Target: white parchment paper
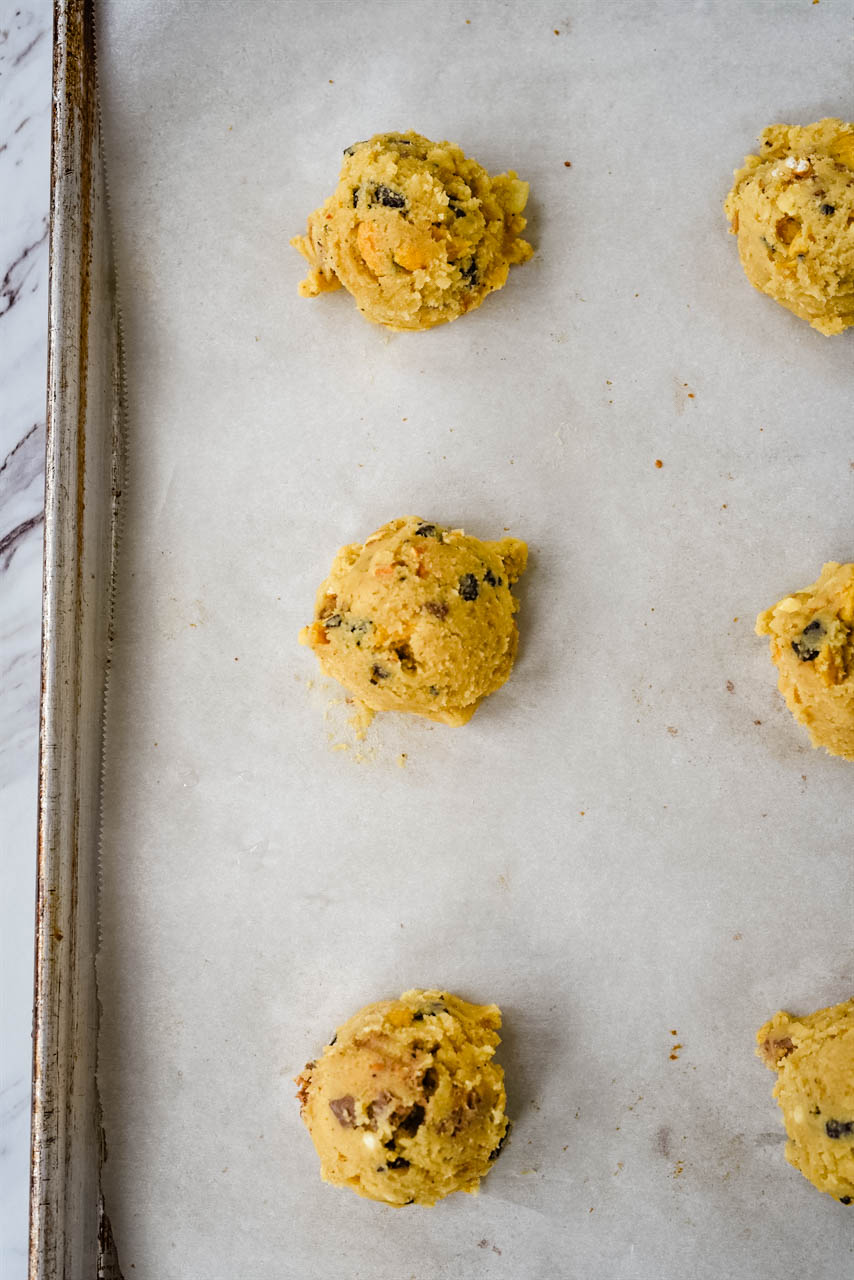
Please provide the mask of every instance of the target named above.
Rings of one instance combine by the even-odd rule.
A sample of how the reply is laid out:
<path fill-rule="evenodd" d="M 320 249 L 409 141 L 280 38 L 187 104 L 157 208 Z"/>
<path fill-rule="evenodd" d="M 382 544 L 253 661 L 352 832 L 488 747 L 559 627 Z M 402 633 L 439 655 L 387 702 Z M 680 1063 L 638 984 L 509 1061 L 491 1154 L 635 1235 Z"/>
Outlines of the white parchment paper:
<path fill-rule="evenodd" d="M 106 1197 L 126 1278 L 179 1279 L 741 1276 L 770 1273 L 838 1279 L 851 1265 L 853 1212 L 816 1193 L 785 1163 L 772 1077 L 753 1056 L 754 1030 L 779 1007 L 803 1013 L 852 994 L 851 765 L 812 750 L 780 700 L 764 643 L 752 635 L 756 611 L 815 578 L 824 560 L 853 558 L 852 334 L 827 340 L 747 286 L 720 207 L 734 170 L 767 123 L 852 115 L 851 2 L 569 3 L 301 3 L 108 0 L 99 9 L 102 93 L 128 361 L 130 476 L 108 725 L 103 882 L 101 1083 L 108 1145 Z M 437 985 L 502 1007 L 513 1138 L 479 1195 L 397 1212 L 322 1184 L 291 1079 L 356 1007 L 414 985 Z M 410 511 L 491 539 L 506 530 L 529 541 L 532 565 L 520 585 L 522 650 L 512 679 L 463 730 L 379 717 L 362 748 L 342 750 L 347 720 L 296 637 L 337 548 Z M 532 261 L 469 318 L 425 334 L 389 334 L 364 322 L 345 293 L 306 302 L 296 295 L 304 265 L 287 242 L 336 182 L 342 148 L 381 129 L 408 129 L 457 141 L 494 173 L 512 167 L 531 182 Z"/>

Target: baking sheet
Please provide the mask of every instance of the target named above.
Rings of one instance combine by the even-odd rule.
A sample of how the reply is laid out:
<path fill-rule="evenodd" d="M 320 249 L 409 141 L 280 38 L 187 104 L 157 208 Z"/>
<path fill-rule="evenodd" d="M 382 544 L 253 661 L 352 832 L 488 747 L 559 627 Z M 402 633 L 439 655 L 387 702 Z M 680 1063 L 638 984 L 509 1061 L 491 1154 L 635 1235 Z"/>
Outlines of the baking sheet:
<path fill-rule="evenodd" d="M 851 335 L 827 340 L 747 287 L 720 208 L 732 174 L 766 123 L 851 114 L 851 3 L 461 4 L 108 3 L 100 9 L 100 51 L 107 154 L 128 352 L 130 478 L 108 727 L 102 909 L 100 1077 L 109 1154 L 104 1187 L 124 1272 L 139 1277 L 386 1277 L 743 1275 L 781 1256 L 789 1272 L 836 1278 L 850 1251 L 850 1217 L 786 1166 L 771 1077 L 752 1056 L 754 1029 L 780 1006 L 801 1012 L 848 997 L 852 988 L 851 766 L 813 751 L 779 699 L 764 643 L 751 634 L 756 611 L 815 577 L 823 560 L 852 558 Z M 359 1004 L 415 985 L 438 985 L 502 1007 L 513 1138 L 479 1195 L 398 1213 L 321 1184 L 290 1079 Z M 529 541 L 532 563 L 520 586 L 522 645 L 514 676 L 464 730 L 379 717 L 360 748 L 297 636 L 336 548 L 409 511 L 490 538 L 507 530 Z M 531 182 L 530 233 L 537 255 L 474 315 L 426 334 L 390 334 L 364 323 L 346 295 L 299 300 L 302 261 L 286 243 L 335 183 L 342 147 L 384 128 L 456 139 L 494 173 L 511 166 Z"/>

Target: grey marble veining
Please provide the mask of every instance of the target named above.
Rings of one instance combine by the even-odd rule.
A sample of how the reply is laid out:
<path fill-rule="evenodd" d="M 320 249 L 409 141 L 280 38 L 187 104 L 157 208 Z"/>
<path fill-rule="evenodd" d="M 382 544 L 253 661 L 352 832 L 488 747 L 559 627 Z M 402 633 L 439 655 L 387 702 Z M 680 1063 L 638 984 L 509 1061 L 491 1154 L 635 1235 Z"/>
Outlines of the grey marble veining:
<path fill-rule="evenodd" d="M 49 0 L 18 6 L 0 4 L 0 1278 L 18 1280 L 26 1274 L 37 767 L 45 409 L 52 14 Z"/>

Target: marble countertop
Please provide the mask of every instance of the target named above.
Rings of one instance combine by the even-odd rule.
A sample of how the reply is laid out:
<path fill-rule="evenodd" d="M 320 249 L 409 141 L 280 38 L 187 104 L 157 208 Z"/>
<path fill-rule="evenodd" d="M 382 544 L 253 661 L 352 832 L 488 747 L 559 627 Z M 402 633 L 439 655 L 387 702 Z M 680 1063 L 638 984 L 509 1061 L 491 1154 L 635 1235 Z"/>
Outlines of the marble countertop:
<path fill-rule="evenodd" d="M 0 6 L 0 816 L 0 1149 L 0 1278 L 16 1280 L 26 1275 L 28 1199 L 33 958 L 44 464 L 52 35 L 52 7 L 49 0 L 39 0 L 21 7 Z"/>

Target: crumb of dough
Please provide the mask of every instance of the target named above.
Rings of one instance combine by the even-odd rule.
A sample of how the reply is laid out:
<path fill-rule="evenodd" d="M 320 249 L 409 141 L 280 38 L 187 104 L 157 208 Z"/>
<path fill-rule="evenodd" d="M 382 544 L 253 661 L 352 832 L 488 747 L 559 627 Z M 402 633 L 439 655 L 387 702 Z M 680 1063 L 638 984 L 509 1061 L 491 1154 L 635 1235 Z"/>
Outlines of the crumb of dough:
<path fill-rule="evenodd" d="M 737 239 L 740 257 L 748 279 L 757 288 L 828 336 L 839 334 L 854 323 L 854 124 L 828 117 L 805 127 L 777 124 L 766 129 L 761 136 L 759 154 L 746 156 L 744 166 L 735 172 L 735 182 L 723 206 Z"/>
<path fill-rule="evenodd" d="M 786 597 L 758 616 L 755 633 L 769 636 L 771 657 L 779 672 L 778 687 L 794 717 L 807 728 L 814 747 L 823 747 L 831 754 L 854 760 L 854 563 L 829 562 L 824 565 L 817 581 Z"/>
<path fill-rule="evenodd" d="M 846 1205 L 854 1204 L 854 998 L 798 1019 L 781 1010 L 757 1032 L 757 1054 L 778 1076 L 773 1092 L 782 1112 L 788 1138 L 786 1159 L 819 1189 Z"/>
<path fill-rule="evenodd" d="M 436 143 L 412 131 L 380 134 L 346 148 L 338 188 L 309 218 L 306 234 L 290 241 L 309 262 L 310 272 L 300 286 L 301 296 L 308 297 L 345 287 L 366 319 L 396 330 L 420 330 L 448 322 L 478 307 L 490 293 L 505 285 L 510 265 L 527 261 L 534 250 L 521 236 L 529 187 L 512 172 L 493 177 L 452 143 Z"/>
<path fill-rule="evenodd" d="M 361 701 L 356 703 L 357 708 L 353 715 L 348 719 L 348 723 L 354 731 L 355 736 L 357 741 L 364 741 L 368 729 L 373 721 L 375 714 L 375 710 Z"/>
<path fill-rule="evenodd" d="M 476 1006 L 442 990 L 408 990 L 400 998 L 365 1006 L 339 1028 L 319 1058 L 308 1063 L 296 1081 L 302 1116 L 320 1158 L 323 1180 L 396 1207 L 415 1203 L 429 1205 L 455 1191 L 474 1192 L 501 1152 L 508 1130 L 503 1069 L 491 1060 L 500 1041 L 501 1014 L 496 1005 Z"/>
<path fill-rule="evenodd" d="M 317 595 L 314 621 L 300 632 L 300 641 L 313 649 L 323 670 L 350 691 L 369 717 L 374 711 L 400 710 L 453 726 L 467 723 L 485 697 L 499 688 L 509 677 L 517 651 L 518 632 L 514 616 L 519 604 L 509 589 L 526 568 L 527 545 L 511 537 L 490 543 L 412 516 L 388 522 L 362 543 L 342 547 Z"/>

